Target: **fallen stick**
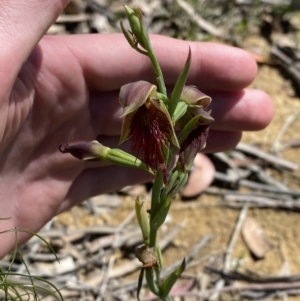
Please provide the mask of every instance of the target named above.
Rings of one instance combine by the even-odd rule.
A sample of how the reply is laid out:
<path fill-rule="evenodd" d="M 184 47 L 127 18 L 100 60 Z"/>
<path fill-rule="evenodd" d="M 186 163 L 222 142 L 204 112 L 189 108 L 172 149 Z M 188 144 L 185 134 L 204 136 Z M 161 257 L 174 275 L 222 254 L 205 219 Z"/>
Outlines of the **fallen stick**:
<path fill-rule="evenodd" d="M 291 170 L 293 171 L 299 169 L 299 165 L 290 161 L 286 160 L 265 152 L 253 146 L 243 143 L 239 143 L 236 147 L 236 149 L 247 153 L 257 157 L 275 166 L 285 169 Z"/>

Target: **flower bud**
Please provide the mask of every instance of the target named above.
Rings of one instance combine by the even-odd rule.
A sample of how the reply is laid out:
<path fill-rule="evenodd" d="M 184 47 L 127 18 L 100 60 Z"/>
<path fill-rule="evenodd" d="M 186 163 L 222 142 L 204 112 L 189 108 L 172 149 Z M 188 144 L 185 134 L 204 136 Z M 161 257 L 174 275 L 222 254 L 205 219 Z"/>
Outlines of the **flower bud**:
<path fill-rule="evenodd" d="M 187 106 L 186 113 L 178 120 L 176 124 L 181 130 L 179 137 L 180 144 L 179 161 L 182 165 L 184 171 L 189 171 L 193 163 L 195 157 L 197 153 L 205 148 L 209 130 L 209 124 L 215 120 L 211 116 L 211 111 L 207 111 L 207 108 L 211 102 L 211 98 L 203 93 L 194 86 L 184 86 L 180 97 L 180 101 L 185 102 Z"/>
<path fill-rule="evenodd" d="M 211 102 L 211 97 L 208 96 L 199 90 L 194 86 L 184 86 L 181 94 L 180 99 L 185 102 L 189 105 L 196 105 L 199 107 L 201 107 L 206 108 Z"/>
<path fill-rule="evenodd" d="M 132 48 L 136 48 L 137 46 L 137 42 L 134 37 L 132 33 L 127 30 L 124 26 L 122 20 L 120 22 L 120 26 L 123 33 L 126 39 Z"/>
<path fill-rule="evenodd" d="M 148 38 L 144 30 L 143 31 L 142 17 L 142 13 L 140 9 L 138 8 L 132 9 L 129 7 L 125 5 L 124 7 L 125 9 L 126 15 L 130 25 L 132 32 L 132 33 L 135 37 L 137 41 L 143 48 L 147 50 L 148 48 Z"/>
<path fill-rule="evenodd" d="M 109 148 L 104 146 L 97 141 L 92 141 L 90 142 L 83 142 L 75 144 L 70 144 L 67 142 L 59 146 L 59 150 L 63 153 L 69 153 L 75 157 L 81 160 L 105 160 Z"/>
<path fill-rule="evenodd" d="M 75 157 L 81 160 L 88 161 L 107 161 L 121 166 L 138 168 L 153 174 L 153 171 L 144 163 L 138 159 L 134 156 L 120 149 L 112 149 L 103 145 L 95 140 L 90 142 L 84 142 L 75 144 L 71 144 L 67 143 L 60 145 L 59 150 L 63 153 L 69 153 Z"/>

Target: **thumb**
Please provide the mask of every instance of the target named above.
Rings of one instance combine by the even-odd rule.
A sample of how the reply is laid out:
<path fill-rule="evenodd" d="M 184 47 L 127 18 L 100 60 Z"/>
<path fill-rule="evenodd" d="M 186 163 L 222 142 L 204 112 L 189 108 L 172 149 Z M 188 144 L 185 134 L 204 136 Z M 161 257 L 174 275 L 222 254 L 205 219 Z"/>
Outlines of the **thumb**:
<path fill-rule="evenodd" d="M 28 0 L 24 1 L 16 0 L 1 0 L 0 19 L 0 74 L 1 96 L 5 96 L 9 93 L 16 78 L 22 66 L 36 45 L 51 25 L 56 19 L 70 0 Z"/>

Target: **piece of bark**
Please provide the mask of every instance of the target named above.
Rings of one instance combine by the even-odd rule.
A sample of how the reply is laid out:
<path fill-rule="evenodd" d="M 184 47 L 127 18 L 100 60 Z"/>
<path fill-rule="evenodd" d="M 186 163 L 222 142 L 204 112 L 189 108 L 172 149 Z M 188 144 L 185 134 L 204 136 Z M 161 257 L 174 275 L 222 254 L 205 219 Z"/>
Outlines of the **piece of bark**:
<path fill-rule="evenodd" d="M 186 198 L 190 198 L 194 197 L 198 195 L 202 192 L 210 185 L 214 178 L 215 170 L 214 166 L 208 157 L 203 154 L 197 154 L 197 155 L 194 161 L 194 166 L 190 173 L 189 178 L 186 185 L 181 193 L 182 197 Z"/>
<path fill-rule="evenodd" d="M 257 259 L 261 259 L 264 258 L 267 253 L 272 249 L 272 245 L 271 244 L 268 240 L 263 230 L 256 220 L 254 218 L 248 217 L 244 221 L 242 229 L 242 235 L 245 242 L 248 248 L 251 252 Z"/>

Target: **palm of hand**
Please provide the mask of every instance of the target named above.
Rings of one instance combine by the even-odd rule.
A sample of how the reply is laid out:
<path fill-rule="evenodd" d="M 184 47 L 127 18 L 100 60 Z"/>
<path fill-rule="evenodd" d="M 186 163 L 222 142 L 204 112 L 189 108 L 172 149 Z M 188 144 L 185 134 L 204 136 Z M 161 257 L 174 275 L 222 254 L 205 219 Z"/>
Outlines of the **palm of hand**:
<path fill-rule="evenodd" d="M 74 180 L 82 170 L 81 163 L 61 155 L 58 151 L 58 145 L 76 131 L 91 137 L 94 133 L 88 102 L 88 91 L 78 64 L 73 56 L 66 50 L 47 55 L 47 51 L 51 52 L 51 47 L 43 47 L 43 51 L 38 47 L 24 65 L 15 83 L 8 103 L 2 112 L 8 116 L 7 120 L 3 119 L 1 127 L 4 131 L 2 140 L 0 165 L 2 174 L 5 175 L 5 181 L 1 181 L 0 188 L 4 193 L 1 198 L 6 198 L 7 202 L 0 203 L 2 215 L 12 218 L 8 223 L 8 228 L 20 227 L 35 230 L 39 229 L 45 222 L 58 212 L 61 202 L 67 195 L 68 191 Z"/>
<path fill-rule="evenodd" d="M 0 210 L 2 217 L 11 217 L 9 221 L 2 221 L 2 229 L 11 229 L 15 227 L 36 231 L 61 210 L 71 206 L 68 193 L 74 181 L 83 170 L 83 163 L 69 156 L 61 154 L 58 150 L 58 146 L 68 138 L 76 137 L 76 139 L 93 140 L 101 131 L 97 131 L 93 122 L 89 100 L 90 95 L 81 69 L 76 59 L 64 44 L 57 45 L 42 43 L 42 47 L 38 47 L 24 65 L 14 84 L 9 101 L 2 107 L 1 128 L 5 130 L 2 135 L 0 165 L 2 175 L 5 175 L 0 183 L 0 191 L 6 202 L 0 203 Z"/>

